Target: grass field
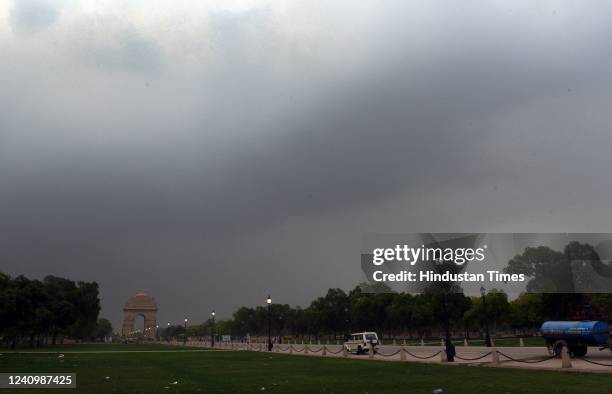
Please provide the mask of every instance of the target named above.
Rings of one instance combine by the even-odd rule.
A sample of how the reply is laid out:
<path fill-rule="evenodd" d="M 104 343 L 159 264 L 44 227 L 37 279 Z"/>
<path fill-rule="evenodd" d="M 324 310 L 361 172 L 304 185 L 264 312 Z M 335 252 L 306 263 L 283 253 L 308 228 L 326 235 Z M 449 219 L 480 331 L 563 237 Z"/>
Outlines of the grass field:
<path fill-rule="evenodd" d="M 176 346 L 160 344 L 118 344 L 96 343 L 87 343 L 85 344 L 55 345 L 42 346 L 38 348 L 34 347 L 17 347 L 14 351 L 7 348 L 0 348 L 0 353 L 21 352 L 83 352 L 112 351 L 139 351 L 182 350 L 194 349 L 192 348 L 186 348 L 183 346 Z"/>
<path fill-rule="evenodd" d="M 208 393 L 215 392 L 334 393 L 431 393 L 433 389 L 441 388 L 448 393 L 609 393 L 612 385 L 612 374 L 537 371 L 461 366 L 453 366 L 362 360 L 353 360 L 260 353 L 256 352 L 190 351 L 186 347 L 184 352 L 167 352 L 160 349 L 160 345 L 70 345 L 53 349 L 65 353 L 62 360 L 55 354 L 19 354 L 3 353 L 0 357 L 0 372 L 76 372 L 78 390 L 65 390 L 53 389 L 51 393 Z M 1 393 L 41 393 L 45 390 L 0 390 Z M 143 353 L 115 352 L 122 349 L 130 350 L 149 350 Z M 101 353 L 70 353 L 70 351 L 96 351 Z M 161 345 L 163 349 L 174 350 L 178 349 Z"/>

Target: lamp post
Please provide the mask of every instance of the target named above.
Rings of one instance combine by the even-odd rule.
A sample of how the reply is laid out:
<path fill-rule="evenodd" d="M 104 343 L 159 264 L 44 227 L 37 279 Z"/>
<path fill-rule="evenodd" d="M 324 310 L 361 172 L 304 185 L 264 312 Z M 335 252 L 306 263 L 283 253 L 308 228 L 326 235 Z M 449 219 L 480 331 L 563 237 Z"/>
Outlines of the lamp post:
<path fill-rule="evenodd" d="M 187 326 L 188 320 L 187 316 L 184 320 L 184 329 L 185 327 L 184 334 L 184 340 L 183 342 L 185 347 L 187 340 Z"/>
<path fill-rule="evenodd" d="M 491 340 L 489 332 L 488 319 L 486 307 L 486 290 L 482 285 L 480 289 L 480 290 L 483 302 L 483 311 L 485 327 L 485 346 L 487 347 L 491 347 Z"/>
<path fill-rule="evenodd" d="M 270 296 L 269 295 L 267 299 L 268 311 L 268 350 L 272 352 L 273 345 L 271 339 L 271 306 L 272 300 Z"/>
<path fill-rule="evenodd" d="M 156 339 L 159 343 L 160 338 L 159 333 L 159 326 L 160 325 L 156 324 L 156 330 L 155 337 L 156 335 Z"/>
<path fill-rule="evenodd" d="M 167 325 L 167 329 L 165 334 L 166 338 L 166 341 L 169 342 L 170 338 L 170 322 L 168 322 Z"/>
<path fill-rule="evenodd" d="M 215 311 L 214 309 L 211 313 L 212 318 L 211 333 L 211 347 L 214 347 L 215 341 L 214 334 L 215 316 Z"/>

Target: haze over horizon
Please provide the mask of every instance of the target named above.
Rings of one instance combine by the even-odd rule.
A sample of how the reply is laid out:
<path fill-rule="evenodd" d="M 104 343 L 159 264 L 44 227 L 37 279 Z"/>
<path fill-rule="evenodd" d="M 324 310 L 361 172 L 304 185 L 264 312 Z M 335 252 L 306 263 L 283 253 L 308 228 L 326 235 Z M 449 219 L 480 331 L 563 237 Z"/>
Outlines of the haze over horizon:
<path fill-rule="evenodd" d="M 351 288 L 364 279 L 360 266 L 360 247 L 364 234 L 423 232 L 612 232 L 609 204 L 612 132 L 609 123 L 612 88 L 612 3 L 604 1 L 573 2 L 481 1 L 455 3 L 439 1 L 336 1 L 317 4 L 304 1 L 154 1 L 0 0 L 0 272 L 41 278 L 49 274 L 99 283 L 104 316 L 120 329 L 121 310 L 130 295 L 143 291 L 155 297 L 160 307 L 160 322 L 205 321 L 213 308 L 224 319 L 240 306 L 263 305 L 269 293 L 275 302 L 305 305 L 330 287 Z"/>

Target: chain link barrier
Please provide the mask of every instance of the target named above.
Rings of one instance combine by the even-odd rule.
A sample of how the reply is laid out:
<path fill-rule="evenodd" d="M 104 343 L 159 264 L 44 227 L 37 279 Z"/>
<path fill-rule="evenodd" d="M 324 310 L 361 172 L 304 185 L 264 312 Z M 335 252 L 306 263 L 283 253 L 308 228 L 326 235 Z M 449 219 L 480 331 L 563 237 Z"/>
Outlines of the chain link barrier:
<path fill-rule="evenodd" d="M 556 356 L 552 356 L 539 360 L 529 360 L 525 359 L 521 360 L 520 359 L 516 359 L 502 352 L 498 351 L 497 351 L 499 355 L 503 356 L 512 361 L 522 363 L 533 364 L 547 361 L 553 359 L 558 357 Z"/>
<path fill-rule="evenodd" d="M 489 352 L 474 358 L 468 358 L 462 357 L 456 354 L 455 353 L 454 357 L 465 361 L 474 361 L 482 359 L 492 354 L 492 352 Z"/>
<path fill-rule="evenodd" d="M 403 351 L 409 356 L 417 359 L 424 360 L 431 359 L 441 354 L 442 350 L 428 356 L 421 356 L 413 353 L 405 349 L 400 349 L 396 351 L 388 354 L 380 352 L 380 351 L 374 354 L 387 358 L 395 356 Z M 537 360 L 521 359 L 517 359 L 502 352 L 497 349 L 497 353 L 511 361 L 520 363 L 533 364 L 544 362 L 558 357 L 556 355 Z M 324 345 L 317 349 L 313 349 L 305 345 L 300 349 L 297 348 L 292 345 L 283 348 L 279 346 L 279 351 L 287 352 L 291 350 L 298 353 L 303 353 L 307 350 L 314 353 L 318 353 L 322 351 L 325 346 Z M 480 360 L 492 354 L 492 352 L 488 352 L 480 356 L 471 358 L 466 357 L 462 357 L 456 354 L 454 357 L 460 360 L 467 361 L 475 361 Z M 581 357 L 579 359 L 584 361 L 590 364 L 607 367 L 612 367 L 612 364 L 608 364 Z M 326 348 L 326 352 L 335 355 L 339 354 L 343 352 L 343 347 L 336 351 Z M 248 345 L 240 344 L 235 349 L 248 349 Z M 260 343 L 259 346 L 253 346 L 252 349 L 262 349 L 263 347 Z"/>
<path fill-rule="evenodd" d="M 379 352 L 381 351 L 376 352 L 375 355 L 379 355 L 383 357 L 392 357 L 398 354 L 404 350 L 402 349 L 401 349 L 389 354 L 386 354 Z"/>
<path fill-rule="evenodd" d="M 343 350 L 343 348 L 341 348 L 337 351 L 335 351 L 335 352 L 331 350 L 328 348 L 327 347 L 327 352 L 331 354 L 340 354 Z"/>
<path fill-rule="evenodd" d="M 420 356 L 412 353 L 407 350 L 404 349 L 405 352 L 409 355 L 417 359 L 425 360 L 427 359 L 431 359 L 441 354 L 442 352 L 441 350 L 434 354 L 430 356 Z"/>
<path fill-rule="evenodd" d="M 612 367 L 612 364 L 607 364 L 598 362 L 581 357 L 577 358 L 581 360 L 582 360 L 588 363 L 601 366 Z"/>

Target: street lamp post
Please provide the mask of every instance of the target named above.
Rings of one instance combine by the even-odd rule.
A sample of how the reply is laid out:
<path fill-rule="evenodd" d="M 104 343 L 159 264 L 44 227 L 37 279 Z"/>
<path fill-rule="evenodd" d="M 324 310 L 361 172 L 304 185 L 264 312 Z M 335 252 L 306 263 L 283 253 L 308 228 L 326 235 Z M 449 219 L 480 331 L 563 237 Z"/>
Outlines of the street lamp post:
<path fill-rule="evenodd" d="M 214 334 L 215 316 L 215 310 L 213 310 L 211 314 L 212 318 L 211 333 L 211 347 L 214 347 L 215 341 Z"/>
<path fill-rule="evenodd" d="M 160 325 L 156 324 L 156 331 L 155 333 L 156 339 L 159 343 L 160 339 L 159 330 L 159 326 Z"/>
<path fill-rule="evenodd" d="M 486 307 L 486 291 L 484 287 L 481 287 L 480 290 L 483 302 L 483 310 L 485 329 L 485 346 L 490 348 L 492 344 L 489 331 L 488 320 L 487 312 Z"/>
<path fill-rule="evenodd" d="M 183 341 L 185 347 L 187 340 L 187 328 L 188 318 L 185 318 L 184 321 L 184 329 L 185 327 L 184 334 L 184 339 Z"/>
<path fill-rule="evenodd" d="M 268 311 L 268 351 L 272 351 L 273 346 L 271 338 L 271 306 L 272 300 L 270 296 L 269 295 L 267 299 Z"/>
<path fill-rule="evenodd" d="M 170 332 L 170 322 L 168 322 L 167 325 L 167 329 L 165 334 L 166 338 L 166 341 L 169 342 L 170 338 L 169 336 Z"/>

